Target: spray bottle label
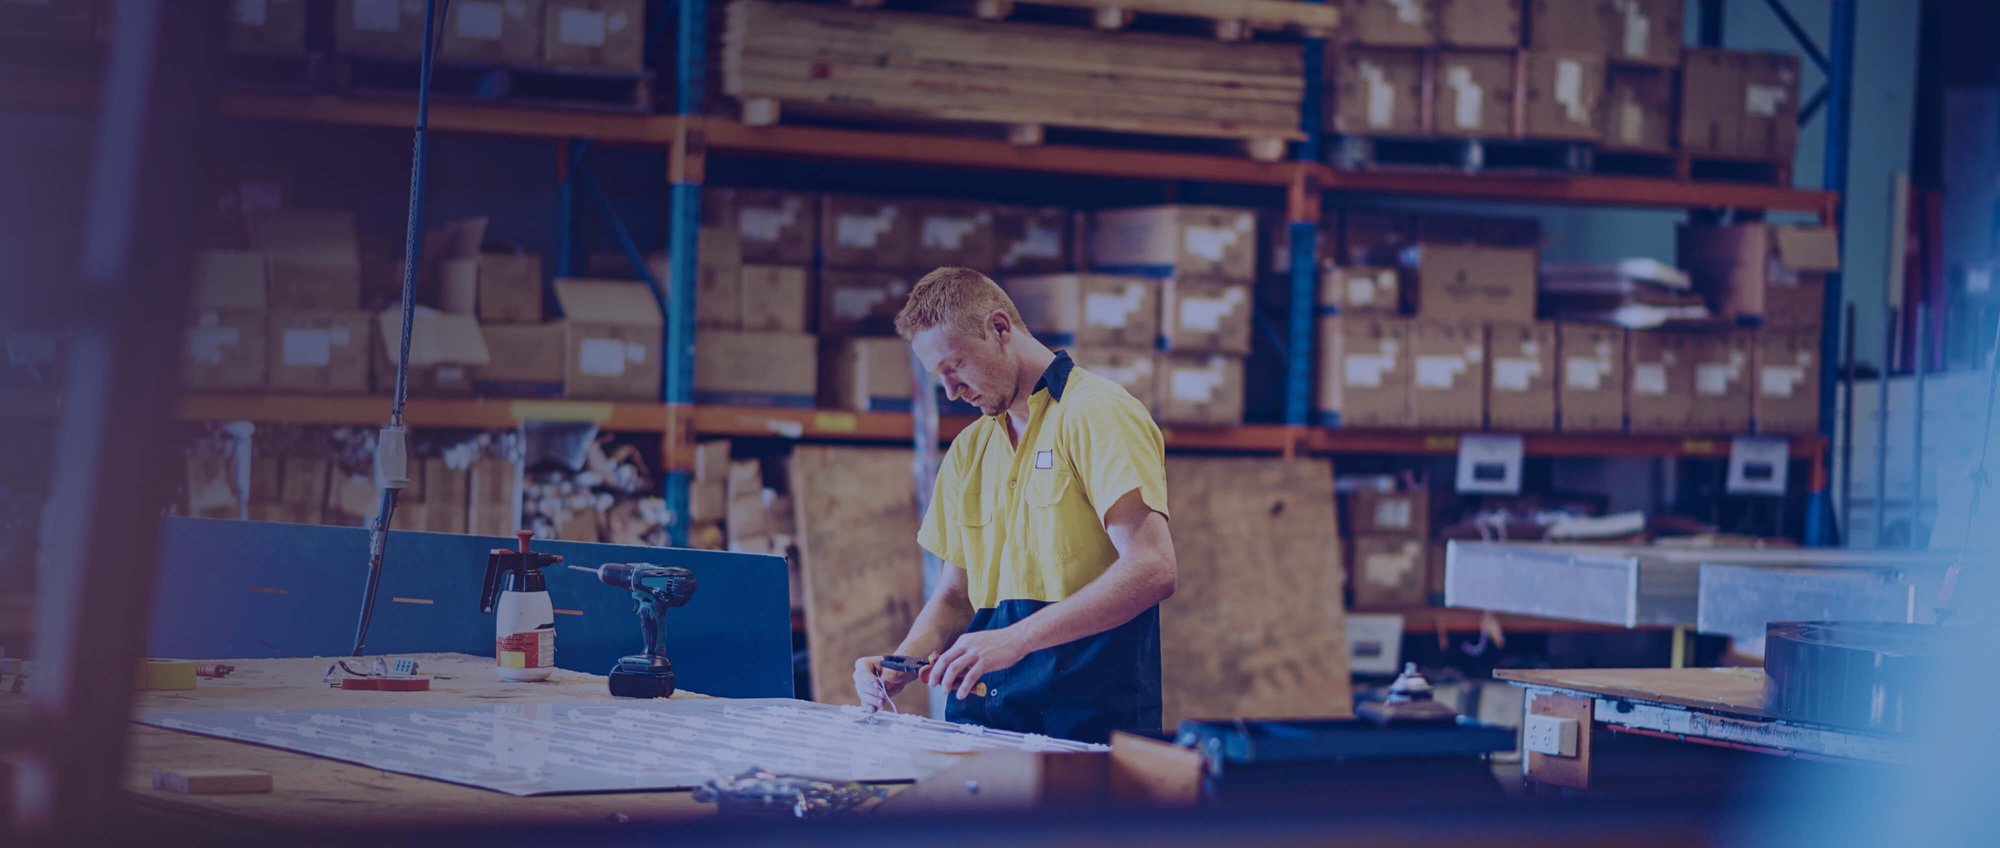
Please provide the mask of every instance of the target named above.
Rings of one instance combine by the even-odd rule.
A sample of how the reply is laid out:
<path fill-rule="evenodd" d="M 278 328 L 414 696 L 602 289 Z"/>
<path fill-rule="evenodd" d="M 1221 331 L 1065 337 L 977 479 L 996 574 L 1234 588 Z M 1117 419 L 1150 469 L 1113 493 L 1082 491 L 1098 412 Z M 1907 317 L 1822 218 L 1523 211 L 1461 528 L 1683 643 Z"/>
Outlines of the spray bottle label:
<path fill-rule="evenodd" d="M 553 666 L 553 629 L 541 629 L 533 631 L 513 633 L 496 640 L 496 665 L 502 668 L 527 669 L 548 668 Z"/>

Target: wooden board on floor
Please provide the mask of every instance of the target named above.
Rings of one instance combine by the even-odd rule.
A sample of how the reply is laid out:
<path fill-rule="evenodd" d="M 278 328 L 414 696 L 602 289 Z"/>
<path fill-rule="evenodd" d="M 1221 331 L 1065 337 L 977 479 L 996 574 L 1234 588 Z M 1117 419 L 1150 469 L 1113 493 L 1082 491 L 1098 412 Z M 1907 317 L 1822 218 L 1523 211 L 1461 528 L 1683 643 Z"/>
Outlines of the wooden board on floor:
<path fill-rule="evenodd" d="M 1167 460 L 1172 533 L 1179 563 L 1178 591 L 1161 609 L 1165 726 L 1173 729 L 1182 718 L 1349 717 L 1352 706 L 1331 463 L 1325 460 L 1176 457 Z"/>
<path fill-rule="evenodd" d="M 856 658 L 892 652 L 906 635 L 924 601 L 921 551 L 915 542 L 920 519 L 914 502 L 911 449 L 800 445 L 791 458 L 791 492 L 796 512 L 813 701 L 836 704 L 857 703 L 851 679 Z M 901 710 L 928 714 L 928 697 L 923 686 L 912 684 L 896 700 Z"/>

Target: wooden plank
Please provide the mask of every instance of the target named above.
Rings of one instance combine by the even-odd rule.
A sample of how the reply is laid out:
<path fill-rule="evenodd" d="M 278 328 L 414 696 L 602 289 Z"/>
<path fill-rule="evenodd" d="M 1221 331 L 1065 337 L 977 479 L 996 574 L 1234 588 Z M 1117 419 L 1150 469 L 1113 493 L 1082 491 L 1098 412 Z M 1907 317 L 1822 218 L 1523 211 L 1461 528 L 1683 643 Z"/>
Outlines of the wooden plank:
<path fill-rule="evenodd" d="M 1221 21 L 1242 20 L 1259 27 L 1276 28 L 1296 28 L 1326 33 L 1339 25 L 1341 4 L 1331 3 L 1323 4 L 1282 0 L 1019 0 L 1027 5 L 1095 9 L 1120 9 L 1130 12 L 1192 17 Z"/>
<path fill-rule="evenodd" d="M 1165 722 L 1171 728 L 1184 718 L 1346 717 L 1352 713 L 1331 462 L 1327 461 L 1174 457 L 1167 464 L 1172 529 L 1179 565 L 1178 592 L 1161 609 Z"/>
<path fill-rule="evenodd" d="M 1145 118 L 1102 113 L 1050 111 L 1029 103 L 1007 104 L 967 104 L 962 100 L 940 99 L 931 103 L 917 103 L 882 97 L 878 90 L 763 81 L 745 93 L 780 101 L 787 108 L 802 111 L 813 108 L 838 117 L 901 117 L 995 124 L 1035 123 L 1084 129 L 1175 136 L 1239 139 L 1277 138 L 1291 140 L 1305 137 L 1296 127 L 1245 127 L 1231 122 L 1181 119 L 1168 122 Z"/>
<path fill-rule="evenodd" d="M 1119 71 L 1076 71 L 1052 69 L 1037 63 L 1013 63 L 1002 57 L 958 57 L 946 59 L 921 59 L 853 49 L 851 45 L 797 42 L 780 44 L 763 39 L 752 45 L 724 48 L 721 66 L 733 74 L 753 69 L 772 76 L 797 76 L 814 72 L 826 65 L 898 71 L 914 75 L 923 74 L 949 80 L 1003 85 L 1024 91 L 1051 91 L 1068 94 L 1079 91 L 1144 93 L 1152 95 L 1286 104 L 1296 111 L 1302 96 L 1302 87 L 1263 77 L 1226 77 L 1218 79 L 1179 79 Z"/>
<path fill-rule="evenodd" d="M 773 97 L 783 100 L 823 101 L 833 105 L 907 109 L 940 116 L 996 114 L 1010 116 L 999 120 L 1016 121 L 1027 115 L 1037 123 L 1104 128 L 1164 126 L 1154 132 L 1174 135 L 1182 125 L 1193 125 L 1255 137 L 1300 133 L 1285 122 L 1288 115 L 1296 122 L 1295 105 L 1132 94 L 1111 96 L 1084 92 L 1033 91 L 998 80 L 956 79 L 852 66 L 799 64 L 790 68 L 757 66 L 744 73 L 731 75 L 731 95 L 741 98 Z"/>
<path fill-rule="evenodd" d="M 1050 50 L 1047 44 L 995 46 L 975 42 L 963 43 L 926 39 L 919 41 L 845 41 L 828 44 L 823 32 L 759 31 L 728 32 L 722 39 L 722 53 L 773 52 L 833 61 L 845 60 L 878 65 L 914 67 L 929 70 L 1001 70 L 1087 77 L 1153 80 L 1157 82 L 1240 87 L 1304 92 L 1303 78 L 1295 68 L 1279 72 L 1228 69 L 1204 62 L 1183 66 L 1162 55 L 1135 56 L 1121 63 L 1096 54 L 1074 55 L 1074 51 L 1089 45 L 1064 45 L 1064 50 Z M 1168 52 L 1165 47 L 1151 49 L 1151 55 Z"/>
<path fill-rule="evenodd" d="M 1649 668 L 1636 669 L 1496 670 L 1495 678 L 1521 684 L 1563 689 L 1607 697 L 1622 698 L 1699 709 L 1772 718 L 1780 718 L 1764 709 L 1765 676 L 1761 668 Z"/>
<path fill-rule="evenodd" d="M 846 705 L 858 702 L 851 681 L 856 658 L 892 652 L 908 632 L 924 600 L 921 552 L 916 543 L 919 519 L 913 495 L 912 450 L 907 449 L 801 445 L 791 457 L 791 492 L 796 512 L 813 701 Z M 912 684 L 895 700 L 900 710 L 928 714 L 928 696 L 922 684 Z"/>

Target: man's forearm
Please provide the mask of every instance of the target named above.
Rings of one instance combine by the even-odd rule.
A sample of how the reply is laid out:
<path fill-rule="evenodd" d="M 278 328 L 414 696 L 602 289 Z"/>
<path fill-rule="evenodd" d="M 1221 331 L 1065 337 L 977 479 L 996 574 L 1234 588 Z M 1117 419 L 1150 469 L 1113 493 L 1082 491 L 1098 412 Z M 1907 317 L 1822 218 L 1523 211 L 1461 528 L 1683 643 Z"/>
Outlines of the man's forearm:
<path fill-rule="evenodd" d="M 973 612 L 969 603 L 947 591 L 940 591 L 933 594 L 920 611 L 908 634 L 896 650 L 898 655 L 928 657 L 933 653 L 942 651 L 966 631 L 970 624 Z"/>
<path fill-rule="evenodd" d="M 1013 626 L 1020 629 L 1030 651 L 1053 647 L 1110 630 L 1124 624 L 1172 594 L 1172 578 L 1170 572 L 1163 577 L 1161 565 L 1143 554 L 1139 558 L 1125 557 L 1115 562 L 1103 575 L 1070 597 L 1037 612 Z"/>

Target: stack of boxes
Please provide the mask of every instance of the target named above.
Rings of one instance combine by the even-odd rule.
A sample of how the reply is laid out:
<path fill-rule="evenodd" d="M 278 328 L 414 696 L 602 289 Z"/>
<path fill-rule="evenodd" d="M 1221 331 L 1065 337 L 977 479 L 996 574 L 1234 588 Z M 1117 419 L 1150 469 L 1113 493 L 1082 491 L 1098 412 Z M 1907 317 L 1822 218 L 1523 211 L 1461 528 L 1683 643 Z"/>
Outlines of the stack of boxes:
<path fill-rule="evenodd" d="M 452 63 L 607 72 L 636 72 L 644 69 L 645 0 L 455 0 L 449 7 L 438 36 L 440 61 Z M 418 60 L 423 47 L 424 3 L 405 0 L 338 0 L 335 24 L 335 47 L 341 55 L 394 60 Z M 235 29 L 256 31 L 289 24 L 289 17 L 258 16 L 245 10 L 265 9 L 262 3 L 236 3 Z M 271 6 L 305 5 L 303 0 L 276 0 Z"/>
<path fill-rule="evenodd" d="M 1361 488 L 1345 495 L 1346 516 L 1342 524 L 1349 533 L 1346 563 L 1350 564 L 1352 607 L 1384 607 L 1422 605 L 1429 601 L 1429 579 L 1428 572 L 1430 519 L 1428 491 L 1419 485 L 1405 489 Z"/>

